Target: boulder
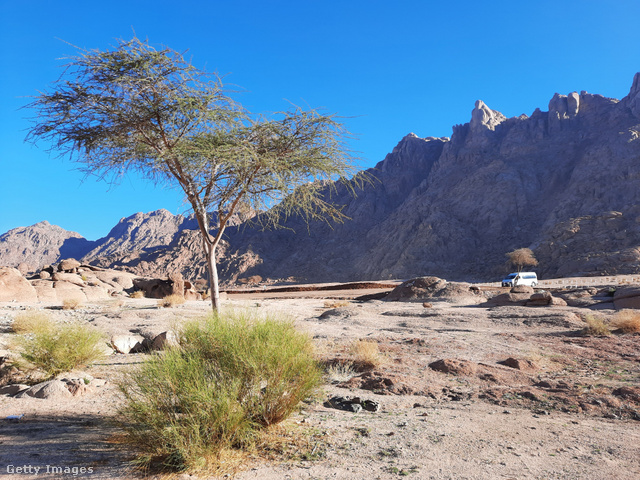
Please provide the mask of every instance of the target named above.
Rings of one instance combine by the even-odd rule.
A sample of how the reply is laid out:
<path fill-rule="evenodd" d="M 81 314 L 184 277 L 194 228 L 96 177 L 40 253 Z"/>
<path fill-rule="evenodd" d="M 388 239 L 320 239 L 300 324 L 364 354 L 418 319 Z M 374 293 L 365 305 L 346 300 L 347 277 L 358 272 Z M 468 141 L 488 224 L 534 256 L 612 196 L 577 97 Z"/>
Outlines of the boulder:
<path fill-rule="evenodd" d="M 177 272 L 170 275 L 168 279 L 172 282 L 171 286 L 172 290 L 171 294 L 176 295 L 183 296 L 185 289 L 185 283 L 183 277 L 181 273 Z"/>
<path fill-rule="evenodd" d="M 58 271 L 61 272 L 69 272 L 74 273 L 78 270 L 76 269 L 81 266 L 80 262 L 72 258 L 68 258 L 68 259 L 63 260 L 59 263 L 58 267 Z"/>
<path fill-rule="evenodd" d="M 31 397 L 42 399 L 49 399 L 53 398 L 56 399 L 69 398 L 73 396 L 68 388 L 66 383 L 60 380 L 54 379 L 33 386 L 19 393 L 14 397 L 18 398 Z"/>
<path fill-rule="evenodd" d="M 73 273 L 69 273 L 59 272 L 53 274 L 52 281 L 60 281 L 67 282 L 71 283 L 80 287 L 84 287 L 85 283 L 80 275 Z"/>
<path fill-rule="evenodd" d="M 530 298 L 530 294 L 526 293 L 504 293 L 488 299 L 484 305 L 489 306 L 525 306 Z"/>
<path fill-rule="evenodd" d="M 640 286 L 636 285 L 624 287 L 618 287 L 614 293 L 613 300 L 616 310 L 627 309 L 640 309 Z"/>
<path fill-rule="evenodd" d="M 103 287 L 97 286 L 86 286 L 81 289 L 89 302 L 104 300 L 110 299 L 111 297 L 109 290 Z"/>
<path fill-rule="evenodd" d="M 51 278 L 51 274 L 47 271 L 45 270 L 43 270 L 39 272 L 39 277 L 44 280 L 49 279 Z"/>
<path fill-rule="evenodd" d="M 510 293 L 519 294 L 530 294 L 528 295 L 534 294 L 534 290 L 533 287 L 525 285 L 517 285 L 513 287 L 512 287 L 510 291 Z"/>
<path fill-rule="evenodd" d="M 77 300 L 81 302 L 86 302 L 87 298 L 81 288 L 76 284 L 65 281 L 57 281 L 53 283 L 53 287 L 58 301 L 71 300 Z"/>
<path fill-rule="evenodd" d="M 172 283 L 170 280 L 143 278 L 135 278 L 133 281 L 133 285 L 136 289 L 144 292 L 145 298 L 152 298 L 161 299 L 171 294 L 173 290 Z"/>
<path fill-rule="evenodd" d="M 104 283 L 111 286 L 116 291 L 121 291 L 125 289 L 130 289 L 134 287 L 134 280 L 137 275 L 111 270 L 96 270 L 92 268 L 94 276 Z"/>
<path fill-rule="evenodd" d="M 477 303 L 484 298 L 481 291 L 467 283 L 455 282 L 448 282 L 437 277 L 420 277 L 404 282 L 389 293 L 384 299 L 386 301 L 443 301 L 457 303 Z"/>
<path fill-rule="evenodd" d="M 0 302 L 7 302 L 11 301 L 24 302 L 34 302 L 38 301 L 37 293 L 34 287 L 22 275 L 17 269 L 8 267 L 0 267 Z"/>
<path fill-rule="evenodd" d="M 150 348 L 152 350 L 162 350 L 169 347 L 178 345 L 178 338 L 176 334 L 172 331 L 165 331 L 156 336 L 151 343 Z"/>
<path fill-rule="evenodd" d="M 32 280 L 31 283 L 36 290 L 39 301 L 50 302 L 54 302 L 58 300 L 57 294 L 53 287 L 53 282 L 45 280 Z"/>
<path fill-rule="evenodd" d="M 144 350 L 144 343 L 145 339 L 142 335 L 126 334 L 120 335 L 115 335 L 111 337 L 110 343 L 117 352 L 125 354 L 136 353 Z"/>

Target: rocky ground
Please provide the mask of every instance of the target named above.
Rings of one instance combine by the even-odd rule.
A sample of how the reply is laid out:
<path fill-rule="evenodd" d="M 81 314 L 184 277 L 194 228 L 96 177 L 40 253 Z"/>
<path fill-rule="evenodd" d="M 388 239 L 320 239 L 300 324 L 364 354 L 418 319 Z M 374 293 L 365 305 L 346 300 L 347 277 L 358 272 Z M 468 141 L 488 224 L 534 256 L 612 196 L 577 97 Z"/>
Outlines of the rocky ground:
<path fill-rule="evenodd" d="M 287 461 L 250 458 L 233 479 L 391 479 L 405 476 L 418 479 L 631 479 L 640 478 L 640 366 L 639 335 L 616 333 L 608 337 L 581 336 L 585 307 L 556 305 L 548 306 L 493 305 L 482 303 L 481 298 L 434 298 L 426 308 L 421 301 L 412 302 L 375 300 L 378 290 L 231 294 L 224 307 L 278 311 L 294 317 L 298 326 L 313 337 L 320 357 L 330 371 L 321 394 L 291 419 L 290 428 L 304 433 L 307 445 L 296 443 Z M 0 476 L 19 473 L 21 478 L 57 478 L 62 475 L 98 478 L 133 478 L 142 475 L 131 467 L 132 453 L 119 444 L 119 432 L 110 422 L 121 400 L 114 382 L 122 372 L 144 359 L 146 354 L 112 354 L 106 361 L 65 377 L 102 379 L 90 382 L 83 395 L 49 399 L 0 396 Z M 7 347 L 10 337 L 9 326 L 14 316 L 28 308 L 43 309 L 58 320 L 81 320 L 112 334 L 157 332 L 175 327 L 182 319 L 207 313 L 208 303 L 194 300 L 173 308 L 159 308 L 155 300 L 127 299 L 91 303 L 81 309 L 68 311 L 46 304 L 0 303 L 0 350 Z M 360 365 L 349 350 L 353 342 L 363 339 L 376 342 L 383 357 L 374 365 Z M 373 400 L 381 405 L 379 412 L 336 409 L 326 400 L 338 396 Z M 605 309 L 593 312 L 608 321 L 615 310 Z M 355 299 L 364 294 L 371 294 L 366 301 Z"/>

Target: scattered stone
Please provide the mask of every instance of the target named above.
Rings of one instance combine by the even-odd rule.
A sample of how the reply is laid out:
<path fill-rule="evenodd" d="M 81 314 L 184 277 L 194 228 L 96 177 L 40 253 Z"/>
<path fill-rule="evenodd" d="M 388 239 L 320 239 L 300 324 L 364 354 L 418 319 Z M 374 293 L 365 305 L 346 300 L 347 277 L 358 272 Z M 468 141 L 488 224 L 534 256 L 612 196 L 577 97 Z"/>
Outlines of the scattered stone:
<path fill-rule="evenodd" d="M 433 304 L 428 302 L 424 302 L 423 305 L 424 308 L 432 308 L 433 306 Z"/>
<path fill-rule="evenodd" d="M 324 404 L 327 407 L 351 412 L 358 413 L 364 409 L 371 412 L 378 412 L 381 407 L 379 402 L 367 399 L 361 399 L 360 397 L 340 396 L 333 396 L 327 400 Z"/>

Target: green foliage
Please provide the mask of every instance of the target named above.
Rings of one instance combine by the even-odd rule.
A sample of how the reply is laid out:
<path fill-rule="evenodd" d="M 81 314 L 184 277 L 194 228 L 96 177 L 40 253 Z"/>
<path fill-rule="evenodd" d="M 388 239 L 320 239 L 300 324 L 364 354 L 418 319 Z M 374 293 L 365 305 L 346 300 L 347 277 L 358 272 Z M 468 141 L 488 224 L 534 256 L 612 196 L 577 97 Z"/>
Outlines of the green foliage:
<path fill-rule="evenodd" d="M 48 378 L 52 378 L 61 373 L 70 371 L 78 367 L 88 365 L 104 357 L 104 340 L 102 334 L 94 328 L 88 325 L 74 324 L 65 324 L 57 325 L 47 320 L 31 328 L 31 332 L 24 331 L 25 335 L 19 338 L 17 342 L 20 349 L 20 355 L 26 366 L 42 373 Z"/>
<path fill-rule="evenodd" d="M 215 316 L 187 324 L 180 334 L 179 346 L 153 357 L 125 379 L 120 386 L 127 402 L 120 413 L 129 441 L 144 453 L 140 459 L 144 464 L 160 458 L 166 467 L 195 469 L 214 461 L 224 449 L 248 447 L 255 440 L 257 432 L 288 417 L 302 400 L 312 393 L 320 381 L 321 373 L 313 357 L 310 339 L 295 330 L 291 322 L 271 317 L 255 318 L 248 313 L 235 313 L 223 316 Z"/>
<path fill-rule="evenodd" d="M 362 173 L 348 180 L 355 172 L 352 157 L 346 144 L 349 133 L 337 117 L 295 107 L 271 116 L 252 115 L 231 99 L 217 76 L 195 68 L 180 53 L 165 47 L 157 49 L 145 41 L 134 38 L 128 41 L 120 40 L 115 48 L 106 51 L 85 50 L 71 59 L 63 75 L 49 92 L 42 93 L 28 106 L 35 111 L 34 125 L 26 139 L 48 141 L 52 149 L 81 162 L 83 171 L 117 181 L 127 170 L 135 170 L 152 180 L 180 187 L 194 211 L 204 242 L 212 284 L 212 301 L 216 307 L 218 292 L 215 251 L 232 214 L 264 212 L 255 219 L 264 226 L 276 226 L 292 214 L 313 220 L 344 220 L 340 205 L 331 203 L 331 196 L 337 186 L 329 180 L 337 180 L 343 188 L 352 191 L 366 179 Z M 213 235 L 210 215 L 215 221 Z"/>

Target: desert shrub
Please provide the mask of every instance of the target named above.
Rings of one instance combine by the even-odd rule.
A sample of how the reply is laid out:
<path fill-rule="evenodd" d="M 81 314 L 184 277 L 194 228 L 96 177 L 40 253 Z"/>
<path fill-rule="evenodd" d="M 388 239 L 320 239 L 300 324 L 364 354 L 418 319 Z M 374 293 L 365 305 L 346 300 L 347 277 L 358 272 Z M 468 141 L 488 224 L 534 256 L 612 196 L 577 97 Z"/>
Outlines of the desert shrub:
<path fill-rule="evenodd" d="M 137 290 L 130 294 L 130 298 L 139 299 L 145 298 L 145 296 L 144 291 L 140 290 Z"/>
<path fill-rule="evenodd" d="M 329 309 L 331 309 L 343 307 L 347 307 L 351 304 L 347 301 L 326 300 L 324 303 L 324 308 Z"/>
<path fill-rule="evenodd" d="M 609 329 L 600 318 L 588 314 L 584 316 L 583 320 L 587 323 L 587 327 L 582 330 L 582 335 L 593 336 L 607 336 L 611 334 Z"/>
<path fill-rule="evenodd" d="M 357 375 L 357 373 L 352 362 L 332 362 L 327 365 L 325 372 L 328 383 L 341 383 L 347 381 L 353 377 Z"/>
<path fill-rule="evenodd" d="M 52 378 L 61 373 L 73 370 L 75 368 L 91 364 L 104 356 L 103 338 L 101 333 L 90 325 L 72 324 L 66 324 L 56 325 L 50 322 L 46 327 L 40 325 L 17 340 L 22 361 L 17 364 L 21 367 L 36 370 L 48 378 Z"/>
<path fill-rule="evenodd" d="M 77 299 L 65 299 L 64 301 L 63 299 L 63 304 L 62 308 L 65 310 L 74 310 L 82 307 L 83 306 L 81 301 Z"/>
<path fill-rule="evenodd" d="M 612 322 L 612 326 L 619 329 L 624 333 L 636 333 L 640 332 L 640 312 L 633 310 L 622 310 L 617 312 Z"/>
<path fill-rule="evenodd" d="M 19 334 L 32 333 L 51 330 L 54 327 L 52 322 L 46 313 L 38 311 L 28 311 L 16 315 L 11 326 L 12 331 Z"/>
<path fill-rule="evenodd" d="M 184 296 L 176 294 L 172 294 L 167 296 L 166 296 L 158 301 L 158 305 L 165 308 L 173 307 L 175 306 L 184 304 L 185 300 Z"/>
<path fill-rule="evenodd" d="M 310 339 L 295 330 L 291 322 L 272 317 L 256 318 L 245 312 L 221 315 L 187 323 L 179 334 L 179 346 L 152 357 L 140 367 L 125 377 L 119 386 L 127 399 L 120 413 L 129 441 L 143 452 L 139 460 L 146 464 L 157 458 L 166 466 L 181 469 L 193 469 L 213 464 L 225 450 L 249 447 L 260 431 L 287 418 L 297 407 L 300 402 L 312 393 L 320 381 L 321 373 L 314 359 Z"/>
<path fill-rule="evenodd" d="M 376 368 L 385 363 L 386 359 L 384 355 L 379 351 L 379 347 L 377 342 L 365 340 L 357 340 L 351 344 L 350 352 L 354 359 L 354 364 L 360 369 L 371 369 Z"/>

